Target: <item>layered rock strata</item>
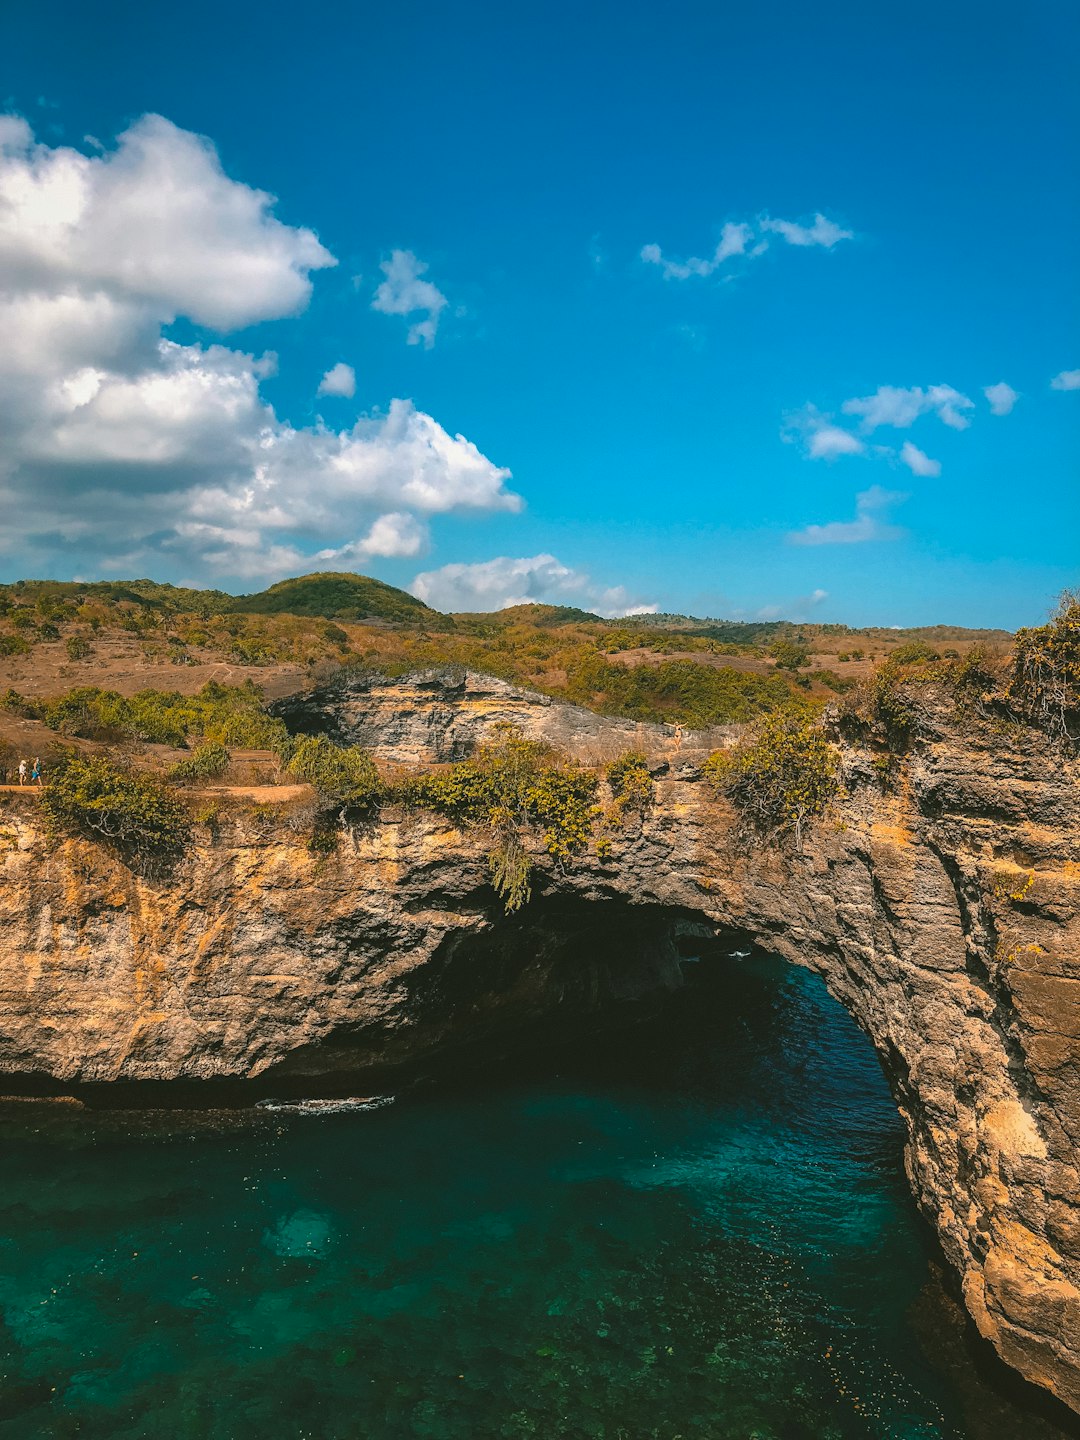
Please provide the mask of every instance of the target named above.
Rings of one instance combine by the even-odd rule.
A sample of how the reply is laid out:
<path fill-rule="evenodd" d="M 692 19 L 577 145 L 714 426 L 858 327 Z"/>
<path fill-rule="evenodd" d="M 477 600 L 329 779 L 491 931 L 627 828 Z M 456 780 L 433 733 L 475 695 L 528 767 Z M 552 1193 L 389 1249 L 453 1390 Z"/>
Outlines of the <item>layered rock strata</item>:
<path fill-rule="evenodd" d="M 417 1063 L 556 1014 L 579 1022 L 602 1006 L 680 983 L 680 949 L 715 936 L 744 936 L 819 974 L 874 1042 L 908 1130 L 907 1169 L 912 1188 L 960 1278 L 969 1312 L 1006 1361 L 1080 1412 L 1080 780 L 1076 765 L 1037 733 L 998 721 L 933 714 L 885 789 L 867 751 L 843 746 L 844 796 L 797 850 L 739 841 L 733 816 L 701 780 L 701 738 L 689 735 L 680 750 L 665 727 L 621 727 L 493 683 L 427 678 L 294 703 L 292 719 L 370 744 L 388 760 L 442 760 L 465 752 L 501 718 L 593 759 L 635 745 L 648 751 L 657 777 L 656 800 L 645 820 L 616 833 L 610 854 L 555 871 L 539 855 L 534 899 L 518 917 L 506 918 L 489 886 L 484 836 L 460 833 L 442 819 L 387 810 L 325 857 L 310 853 L 302 815 L 241 806 L 222 816 L 169 882 L 140 881 L 99 847 L 46 841 L 32 798 L 18 797 L 0 815 L 0 1073 L 69 1088 L 122 1081 L 289 1081 Z"/>

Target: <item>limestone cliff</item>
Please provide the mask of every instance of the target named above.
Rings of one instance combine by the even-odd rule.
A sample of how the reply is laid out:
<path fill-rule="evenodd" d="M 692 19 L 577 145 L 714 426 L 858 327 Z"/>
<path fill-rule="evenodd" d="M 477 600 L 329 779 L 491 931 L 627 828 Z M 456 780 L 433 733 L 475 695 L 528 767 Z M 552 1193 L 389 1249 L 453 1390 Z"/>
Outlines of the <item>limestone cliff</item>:
<path fill-rule="evenodd" d="M 554 1014 L 579 1020 L 604 1003 L 680 983 L 679 937 L 743 936 L 820 973 L 874 1042 L 908 1128 L 907 1169 L 916 1198 L 936 1227 L 977 1325 L 1009 1363 L 1080 1412 L 1080 776 L 1037 732 L 997 721 L 933 712 L 886 790 L 864 750 L 843 747 L 844 797 L 797 850 L 737 843 L 732 816 L 700 779 L 701 737 L 689 736 L 680 752 L 664 727 L 622 727 L 473 677 L 442 682 L 436 677 L 314 697 L 292 707 L 292 721 L 367 741 L 387 759 L 440 759 L 465 752 L 494 718 L 513 718 L 527 730 L 594 757 L 634 743 L 650 753 L 658 779 L 655 805 L 643 822 L 618 833 L 604 862 L 591 855 L 564 872 L 539 865 L 534 901 L 508 920 L 489 888 L 484 842 L 435 818 L 387 811 L 323 858 L 310 853 L 300 821 L 256 807 L 224 816 L 167 884 L 137 880 L 105 852 L 80 842 L 49 845 L 36 822 L 34 802 L 20 797 L 0 818 L 0 1070 L 24 1084 L 253 1079 L 270 1088 L 332 1074 L 375 1075 Z"/>

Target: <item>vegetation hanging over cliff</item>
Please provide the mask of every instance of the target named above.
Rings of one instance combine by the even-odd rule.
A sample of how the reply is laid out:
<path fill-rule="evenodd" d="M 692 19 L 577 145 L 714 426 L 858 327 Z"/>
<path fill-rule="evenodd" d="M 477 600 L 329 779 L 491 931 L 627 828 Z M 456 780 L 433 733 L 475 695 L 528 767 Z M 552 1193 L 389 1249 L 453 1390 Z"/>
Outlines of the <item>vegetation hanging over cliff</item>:
<path fill-rule="evenodd" d="M 320 799 L 333 806 L 365 811 L 374 809 L 388 792 L 370 755 L 358 746 L 342 747 L 323 736 L 305 736 L 296 741 L 286 769 L 292 777 L 310 784 Z"/>
<path fill-rule="evenodd" d="M 137 872 L 150 875 L 167 869 L 180 858 L 190 837 L 191 823 L 182 801 L 167 786 L 147 774 L 121 768 L 100 755 L 88 758 L 71 757 L 55 771 L 41 795 L 41 808 L 51 832 L 58 837 L 74 835 L 107 843 Z"/>
<path fill-rule="evenodd" d="M 1018 630 L 1015 638 L 1014 671 L 1011 694 L 1026 714 L 1044 726 L 1057 738 L 1080 739 L 1080 591 L 1067 591 L 1061 597 L 1054 613 L 1046 625 Z"/>
<path fill-rule="evenodd" d="M 460 826 L 481 825 L 490 835 L 489 865 L 493 883 L 508 912 L 517 910 L 530 898 L 532 863 L 524 842 L 529 831 L 538 831 L 543 848 L 559 864 L 566 864 L 587 848 L 599 808 L 596 802 L 598 776 L 561 756 L 550 745 L 524 738 L 513 726 L 497 726 L 492 740 L 480 748 L 475 758 L 405 782 L 396 795 L 407 803 L 444 814 Z"/>

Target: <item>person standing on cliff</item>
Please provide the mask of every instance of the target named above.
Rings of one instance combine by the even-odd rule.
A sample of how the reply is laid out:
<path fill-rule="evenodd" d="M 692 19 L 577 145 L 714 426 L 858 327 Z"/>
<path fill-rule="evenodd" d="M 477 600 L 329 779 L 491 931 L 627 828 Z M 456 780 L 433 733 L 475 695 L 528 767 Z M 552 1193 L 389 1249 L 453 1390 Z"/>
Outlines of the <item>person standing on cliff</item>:
<path fill-rule="evenodd" d="M 18 766 L 18 776 L 20 786 L 25 786 L 27 779 L 27 763 L 25 759 L 20 759 Z"/>
<path fill-rule="evenodd" d="M 30 779 L 31 783 L 35 783 L 40 787 L 42 783 L 40 761 L 39 757 L 35 757 L 33 761 Z"/>
<path fill-rule="evenodd" d="M 676 752 L 680 752 L 684 734 L 684 731 L 681 723 L 676 723 L 674 730 L 674 743 Z"/>

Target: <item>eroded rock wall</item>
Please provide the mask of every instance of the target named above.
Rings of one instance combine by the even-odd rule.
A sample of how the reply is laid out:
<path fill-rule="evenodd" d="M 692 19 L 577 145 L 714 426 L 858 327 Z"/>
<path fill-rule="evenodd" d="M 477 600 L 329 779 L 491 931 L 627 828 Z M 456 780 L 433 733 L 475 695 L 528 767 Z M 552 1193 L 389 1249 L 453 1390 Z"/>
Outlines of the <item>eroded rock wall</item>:
<path fill-rule="evenodd" d="M 169 884 L 140 882 L 102 850 L 77 842 L 51 846 L 22 796 L 0 819 L 0 1071 L 68 1084 L 130 1080 L 292 1077 L 421 1061 L 472 1038 L 557 1012 L 578 1017 L 611 1000 L 679 983 L 678 934 L 742 933 L 822 975 L 877 1047 L 909 1132 L 906 1167 L 915 1193 L 961 1278 L 971 1315 L 1007 1361 L 1080 1412 L 1080 785 L 1075 766 L 1033 732 L 944 714 L 931 721 L 886 790 L 861 750 L 843 753 L 846 795 L 797 851 L 744 847 L 700 777 L 696 736 L 676 752 L 670 731 L 635 729 L 658 768 L 656 804 L 641 826 L 622 831 L 604 863 L 593 856 L 555 873 L 540 860 L 535 901 L 508 921 L 488 886 L 484 841 L 433 818 L 391 812 L 342 842 L 336 856 L 317 858 L 285 819 L 242 811 L 208 834 Z M 409 714 L 392 730 L 382 754 L 444 755 L 448 736 L 484 733 L 476 708 L 457 729 L 430 712 L 447 706 L 446 692 L 415 691 Z M 573 714 L 542 704 L 544 735 L 589 754 Z M 604 961 L 582 965 L 591 925 L 623 927 Z M 407 686 L 377 702 L 409 711 Z"/>

